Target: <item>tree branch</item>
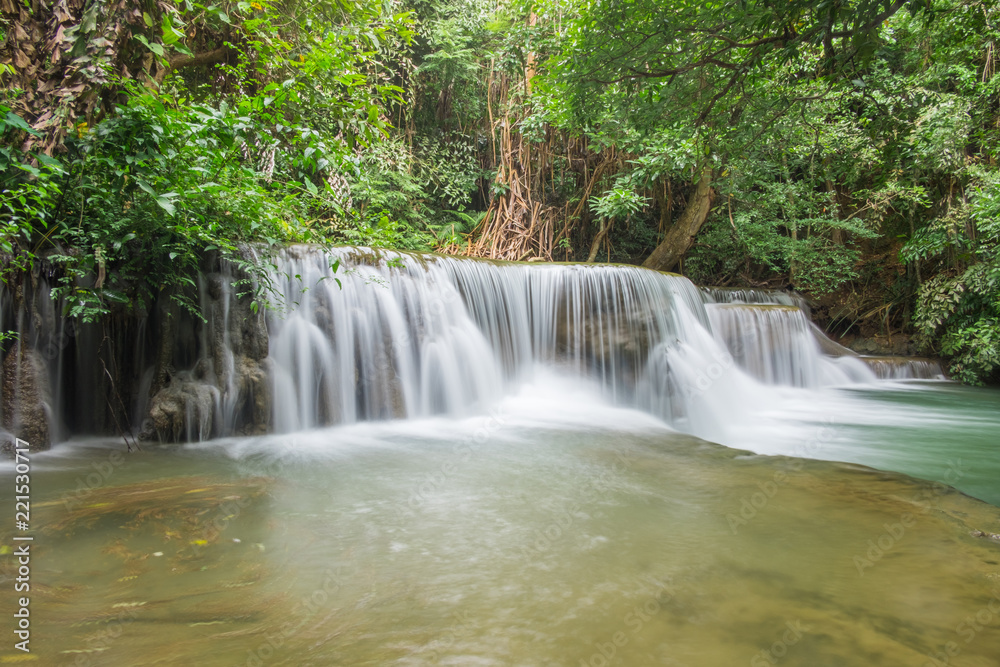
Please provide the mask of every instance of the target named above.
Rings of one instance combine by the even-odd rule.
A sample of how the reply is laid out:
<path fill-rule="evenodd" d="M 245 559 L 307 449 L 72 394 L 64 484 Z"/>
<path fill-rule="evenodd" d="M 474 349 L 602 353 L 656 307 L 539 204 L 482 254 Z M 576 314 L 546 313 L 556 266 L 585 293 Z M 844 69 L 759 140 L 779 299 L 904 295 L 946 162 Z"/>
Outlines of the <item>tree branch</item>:
<path fill-rule="evenodd" d="M 231 50 L 229 46 L 224 45 L 213 50 L 197 54 L 190 56 L 182 55 L 170 58 L 167 67 L 159 72 L 156 77 L 156 82 L 161 83 L 168 73 L 172 71 L 187 67 L 194 67 L 218 64 L 226 60 Z"/>

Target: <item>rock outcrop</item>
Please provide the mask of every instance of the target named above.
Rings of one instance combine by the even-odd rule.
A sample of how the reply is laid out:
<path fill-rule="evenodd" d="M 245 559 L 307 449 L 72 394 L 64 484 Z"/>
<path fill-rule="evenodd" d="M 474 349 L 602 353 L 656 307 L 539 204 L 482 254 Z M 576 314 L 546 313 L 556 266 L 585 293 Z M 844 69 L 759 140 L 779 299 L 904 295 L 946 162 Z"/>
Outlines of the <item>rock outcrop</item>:
<path fill-rule="evenodd" d="M 159 440 L 165 442 L 192 441 L 208 439 L 213 433 L 219 401 L 219 392 L 217 388 L 205 382 L 179 376 L 171 377 L 168 384 L 157 392 L 150 401 L 150 418 L 152 427 Z"/>
<path fill-rule="evenodd" d="M 17 342 L 10 349 L 3 363 L 2 373 L 3 393 L 3 427 L 14 436 L 28 442 L 32 451 L 48 449 L 51 442 L 51 394 L 45 361 L 40 353 Z"/>
<path fill-rule="evenodd" d="M 141 435 L 148 439 L 155 438 L 163 442 L 198 440 L 235 434 L 262 434 L 270 429 L 272 405 L 268 334 L 264 314 L 252 306 L 253 300 L 249 295 L 239 296 L 242 279 L 227 268 L 202 272 L 199 288 L 199 308 L 206 321 L 183 320 L 175 310 L 169 317 L 174 320 L 161 328 L 174 339 L 166 342 L 174 354 L 161 354 L 158 377 L 162 378 L 155 389 L 148 408 L 149 419 Z M 178 348 L 186 348 L 182 357 L 196 360 L 192 366 L 177 368 Z"/>

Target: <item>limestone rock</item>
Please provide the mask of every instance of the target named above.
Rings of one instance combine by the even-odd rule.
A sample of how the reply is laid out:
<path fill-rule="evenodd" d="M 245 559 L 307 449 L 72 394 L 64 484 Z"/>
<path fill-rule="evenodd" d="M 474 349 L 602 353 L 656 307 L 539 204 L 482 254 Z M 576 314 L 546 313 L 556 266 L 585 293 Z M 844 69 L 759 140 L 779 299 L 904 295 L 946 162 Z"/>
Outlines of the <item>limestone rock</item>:
<path fill-rule="evenodd" d="M 874 336 L 869 338 L 858 337 L 846 343 L 848 347 L 856 352 L 867 355 L 887 356 L 891 355 L 904 356 L 917 354 L 919 350 L 908 335 L 896 335 L 891 337 L 883 336 Z"/>
<path fill-rule="evenodd" d="M 51 411 L 51 396 L 46 365 L 42 356 L 37 350 L 27 349 L 19 342 L 12 347 L 3 363 L 2 375 L 3 391 L 3 426 L 15 436 L 28 442 L 32 451 L 48 449 L 51 443 L 50 421 Z"/>
<path fill-rule="evenodd" d="M 219 400 L 219 390 L 210 384 L 188 377 L 178 375 L 171 379 L 169 383 L 152 397 L 149 412 L 153 430 L 161 442 L 196 441 L 211 437 L 215 423 L 215 415 Z"/>
<path fill-rule="evenodd" d="M 272 403 L 269 367 L 269 360 L 258 360 L 247 357 L 240 357 L 236 364 L 237 385 L 239 393 L 237 416 L 241 414 L 247 415 L 243 424 L 237 424 L 238 428 L 249 434 L 267 433 L 270 424 Z"/>

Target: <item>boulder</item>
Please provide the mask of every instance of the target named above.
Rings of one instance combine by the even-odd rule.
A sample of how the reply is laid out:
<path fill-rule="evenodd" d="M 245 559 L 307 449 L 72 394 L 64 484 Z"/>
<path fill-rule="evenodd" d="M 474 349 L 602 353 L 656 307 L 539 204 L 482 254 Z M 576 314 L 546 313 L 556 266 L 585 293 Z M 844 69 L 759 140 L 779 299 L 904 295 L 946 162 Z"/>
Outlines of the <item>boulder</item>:
<path fill-rule="evenodd" d="M 51 443 L 51 396 L 46 365 L 42 356 L 37 350 L 29 349 L 17 342 L 12 347 L 3 363 L 2 374 L 3 400 L 3 426 L 14 436 L 28 442 L 31 450 L 36 451 L 48 449 Z"/>
<path fill-rule="evenodd" d="M 271 419 L 272 402 L 271 397 L 271 388 L 269 368 L 269 359 L 259 360 L 246 357 L 241 357 L 237 360 L 235 369 L 239 394 L 237 415 L 243 414 L 247 416 L 242 424 L 237 424 L 237 428 L 250 435 L 262 434 L 268 432 Z"/>
<path fill-rule="evenodd" d="M 179 374 L 169 380 L 168 384 L 157 392 L 151 399 L 149 413 L 152 430 L 161 442 L 196 441 L 211 438 L 215 424 L 215 415 L 219 401 L 219 391 L 215 386 L 191 377 L 186 377 Z"/>

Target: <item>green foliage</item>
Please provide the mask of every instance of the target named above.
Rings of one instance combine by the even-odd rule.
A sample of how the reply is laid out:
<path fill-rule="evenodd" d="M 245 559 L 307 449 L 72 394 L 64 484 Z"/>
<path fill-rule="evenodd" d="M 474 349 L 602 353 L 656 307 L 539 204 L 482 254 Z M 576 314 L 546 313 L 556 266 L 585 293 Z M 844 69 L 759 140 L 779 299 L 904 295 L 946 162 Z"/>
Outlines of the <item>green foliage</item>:
<path fill-rule="evenodd" d="M 910 50 L 900 49 L 901 57 L 914 60 L 909 78 L 904 83 L 917 90 L 915 109 L 905 115 L 913 118 L 904 157 L 916 160 L 924 174 L 925 189 L 940 198 L 925 205 L 926 217 L 911 233 L 906 234 L 900 256 L 906 261 L 930 268 L 930 276 L 918 290 L 914 324 L 926 347 L 951 358 L 951 374 L 959 380 L 976 384 L 1000 379 L 1000 178 L 996 165 L 998 126 L 995 102 L 999 84 L 993 47 L 1000 35 L 995 19 L 998 9 L 995 3 L 985 3 L 978 7 L 942 0 L 935 3 L 936 21 L 925 23 L 902 19 L 894 36 L 901 47 L 907 40 L 933 44 L 933 57 L 919 57 Z"/>
<path fill-rule="evenodd" d="M 381 211 L 374 215 L 365 216 L 353 221 L 341 231 L 344 239 L 347 243 L 375 248 L 390 248 L 416 250 L 428 250 L 425 238 L 411 233 L 410 228 L 405 224 L 392 219 L 387 211 Z"/>
<path fill-rule="evenodd" d="M 753 210 L 743 210 L 734 214 L 733 224 L 720 216 L 713 219 L 705 228 L 685 264 L 685 272 L 696 282 L 707 284 L 739 282 L 746 280 L 764 281 L 771 275 L 788 274 L 795 288 L 818 295 L 829 293 L 857 276 L 857 264 L 860 252 L 856 246 L 835 244 L 823 232 L 823 225 L 829 225 L 829 220 L 796 220 L 803 229 L 803 236 L 793 239 L 783 230 L 784 222 Z M 805 233 L 811 223 L 816 233 Z"/>
<path fill-rule="evenodd" d="M 248 146 L 260 143 L 263 137 L 253 119 L 224 103 L 216 107 L 172 104 L 152 94 L 135 91 L 127 106 L 119 108 L 118 114 L 66 142 L 67 154 L 44 175 L 39 173 L 30 185 L 34 192 L 58 192 L 58 196 L 16 207 L 25 259 L 47 243 L 58 250 L 47 258 L 61 269 L 60 285 L 53 295 L 65 298 L 70 315 L 89 321 L 118 306 L 143 309 L 161 289 L 188 308 L 192 306 L 187 290 L 203 253 L 215 250 L 239 262 L 239 242 L 262 242 L 270 246 L 282 240 L 304 240 L 311 237 L 308 229 L 294 227 L 296 210 L 288 204 L 287 193 L 265 185 L 262 175 L 244 155 Z M 10 244 L 13 236 L 5 233 L 5 243 Z"/>
<path fill-rule="evenodd" d="M 941 352 L 952 358 L 950 370 L 954 377 L 968 383 L 981 384 L 995 374 L 1000 365 L 1000 263 L 995 259 L 989 262 L 977 263 L 958 276 L 938 275 L 923 285 L 919 295 L 916 323 L 926 340 L 938 340 Z"/>
<path fill-rule="evenodd" d="M 912 322 L 931 351 L 951 356 L 955 377 L 974 382 L 996 377 L 1000 227 L 999 9 L 996 0 L 721 2 L 631 0 L 598 3 L 465 0 L 415 0 L 368 3 L 292 0 L 85 2 L 49 48 L 32 51 L 23 37 L 53 23 L 47 14 L 23 31 L 7 31 L 0 56 L 32 52 L 32 71 L 54 77 L 35 83 L 21 66 L 0 65 L 0 243 L 6 280 L 42 258 L 54 269 L 71 314 L 94 319 L 114 309 L 143 308 L 162 293 L 193 309 L 190 275 L 208 252 L 219 252 L 247 269 L 246 288 L 266 290 L 266 271 L 240 259 L 244 243 L 264 247 L 301 240 L 419 249 L 462 248 L 497 196 L 526 197 L 552 225 L 560 252 L 589 247 L 602 225 L 610 260 L 642 262 L 680 215 L 706 164 L 712 166 L 714 205 L 683 264 L 683 271 L 701 283 L 789 284 L 817 295 L 890 278 L 876 297 L 917 305 Z M 881 258 L 897 252 L 902 265 L 885 266 Z"/>
<path fill-rule="evenodd" d="M 363 153 L 356 174 L 348 180 L 354 206 L 340 235 L 345 241 L 378 247 L 396 247 L 415 250 L 429 250 L 436 246 L 445 247 L 459 241 L 458 235 L 469 232 L 476 225 L 470 225 L 464 212 L 471 204 L 471 198 L 485 174 L 479 166 L 473 146 L 459 134 L 448 141 L 438 135 L 421 135 L 413 150 L 398 137 L 370 145 Z"/>
<path fill-rule="evenodd" d="M 352 207 L 336 235 L 344 241 L 374 247 L 396 247 L 415 250 L 428 250 L 433 244 L 433 236 L 427 229 L 433 213 L 427 203 L 429 197 L 422 179 L 414 175 L 414 159 L 407 145 L 397 137 L 370 146 L 363 152 L 356 173 L 346 181 L 352 197 Z"/>
<path fill-rule="evenodd" d="M 150 62 L 168 70 L 176 58 L 210 50 L 206 61 L 220 60 L 214 82 L 188 72 L 167 76 L 157 90 L 129 77 L 135 66 L 107 67 L 93 80 L 118 93 L 117 100 L 93 126 L 83 121 L 56 133 L 55 158 L 36 150 L 21 151 L 24 137 L 42 137 L 29 122 L 5 106 L 0 111 L 0 248 L 14 258 L 4 266 L 4 280 L 43 257 L 56 270 L 58 286 L 53 295 L 64 300 L 69 314 L 90 321 L 117 309 L 144 309 L 162 292 L 194 313 L 193 276 L 205 253 L 218 252 L 247 271 L 246 288 L 268 290 L 266 267 L 244 260 L 240 247 L 250 244 L 265 248 L 289 241 L 329 241 L 332 222 L 352 217 L 337 184 L 358 171 L 356 149 L 384 140 L 389 130 L 385 107 L 401 102 L 401 92 L 384 63 L 396 57 L 412 35 L 410 14 L 392 10 L 391 4 L 235 2 L 208 5 L 186 0 L 176 3 L 142 4 L 122 29 L 131 40 L 107 46 L 107 55 L 91 53 L 104 25 L 117 25 L 116 6 L 89 3 L 79 22 L 67 31 L 70 48 L 107 63 L 140 58 L 149 84 L 153 84 Z M 388 245 L 406 242 L 380 222 L 368 232 Z"/>
<path fill-rule="evenodd" d="M 944 271 L 936 275 L 922 285 L 918 296 L 915 323 L 925 343 L 952 358 L 951 373 L 960 380 L 976 384 L 995 378 L 1000 367 L 1000 222 L 1000 175 L 991 173 L 970 188 L 970 203 L 967 224 L 935 227 L 933 232 L 943 239 L 936 248 L 927 251 L 922 256 L 929 257 L 959 250 L 968 267 L 959 271 Z M 914 244 L 912 240 L 905 249 L 913 250 Z"/>
<path fill-rule="evenodd" d="M 649 125 L 648 117 L 680 117 L 697 126 L 708 125 L 721 132 L 773 83 L 792 83 L 825 75 L 838 80 L 871 60 L 881 43 L 879 28 L 900 6 L 867 1 L 818 3 L 802 0 L 777 3 L 761 1 L 688 2 L 664 3 L 651 0 L 627 0 L 613 3 L 585 3 L 578 5 L 579 15 L 569 22 L 559 48 L 548 60 L 549 84 L 562 91 L 563 111 L 580 124 L 614 115 L 609 109 L 641 118 L 641 125 Z"/>
<path fill-rule="evenodd" d="M 439 246 L 446 247 L 453 245 L 460 245 L 463 241 L 463 236 L 472 234 L 484 220 L 487 212 L 483 211 L 472 214 L 461 211 L 444 211 L 455 217 L 438 225 L 433 228 Z"/>
<path fill-rule="evenodd" d="M 409 110 L 415 126 L 428 136 L 443 132 L 447 134 L 459 132 L 474 136 L 479 133 L 482 120 L 487 117 L 487 86 L 491 65 L 495 69 L 504 37 L 510 27 L 504 17 L 505 5 L 485 0 L 445 0 L 433 1 L 419 0 L 414 3 L 422 29 L 413 51 L 413 105 Z"/>
<path fill-rule="evenodd" d="M 35 133 L 20 116 L 4 105 L 0 105 L 0 174 L 0 251 L 13 258 L 0 270 L 0 277 L 5 277 L 15 270 L 24 270 L 27 266 L 29 257 L 14 251 L 19 244 L 27 246 L 32 243 L 36 226 L 46 230 L 52 226 L 60 191 L 58 181 L 65 173 L 59 162 L 40 153 L 32 151 L 24 152 L 14 145 L 13 137 L 20 133 L 31 134 Z"/>
<path fill-rule="evenodd" d="M 616 186 L 599 196 L 590 197 L 590 207 L 597 216 L 611 220 L 626 219 L 640 210 L 646 204 L 646 199 L 631 189 L 618 184 Z"/>
<path fill-rule="evenodd" d="M 422 136 L 418 138 L 415 152 L 417 176 L 427 194 L 437 199 L 443 207 L 462 209 L 470 203 L 470 194 L 475 191 L 478 182 L 485 174 L 478 164 L 474 148 L 470 142 L 459 136 L 446 139 L 440 137 Z"/>

